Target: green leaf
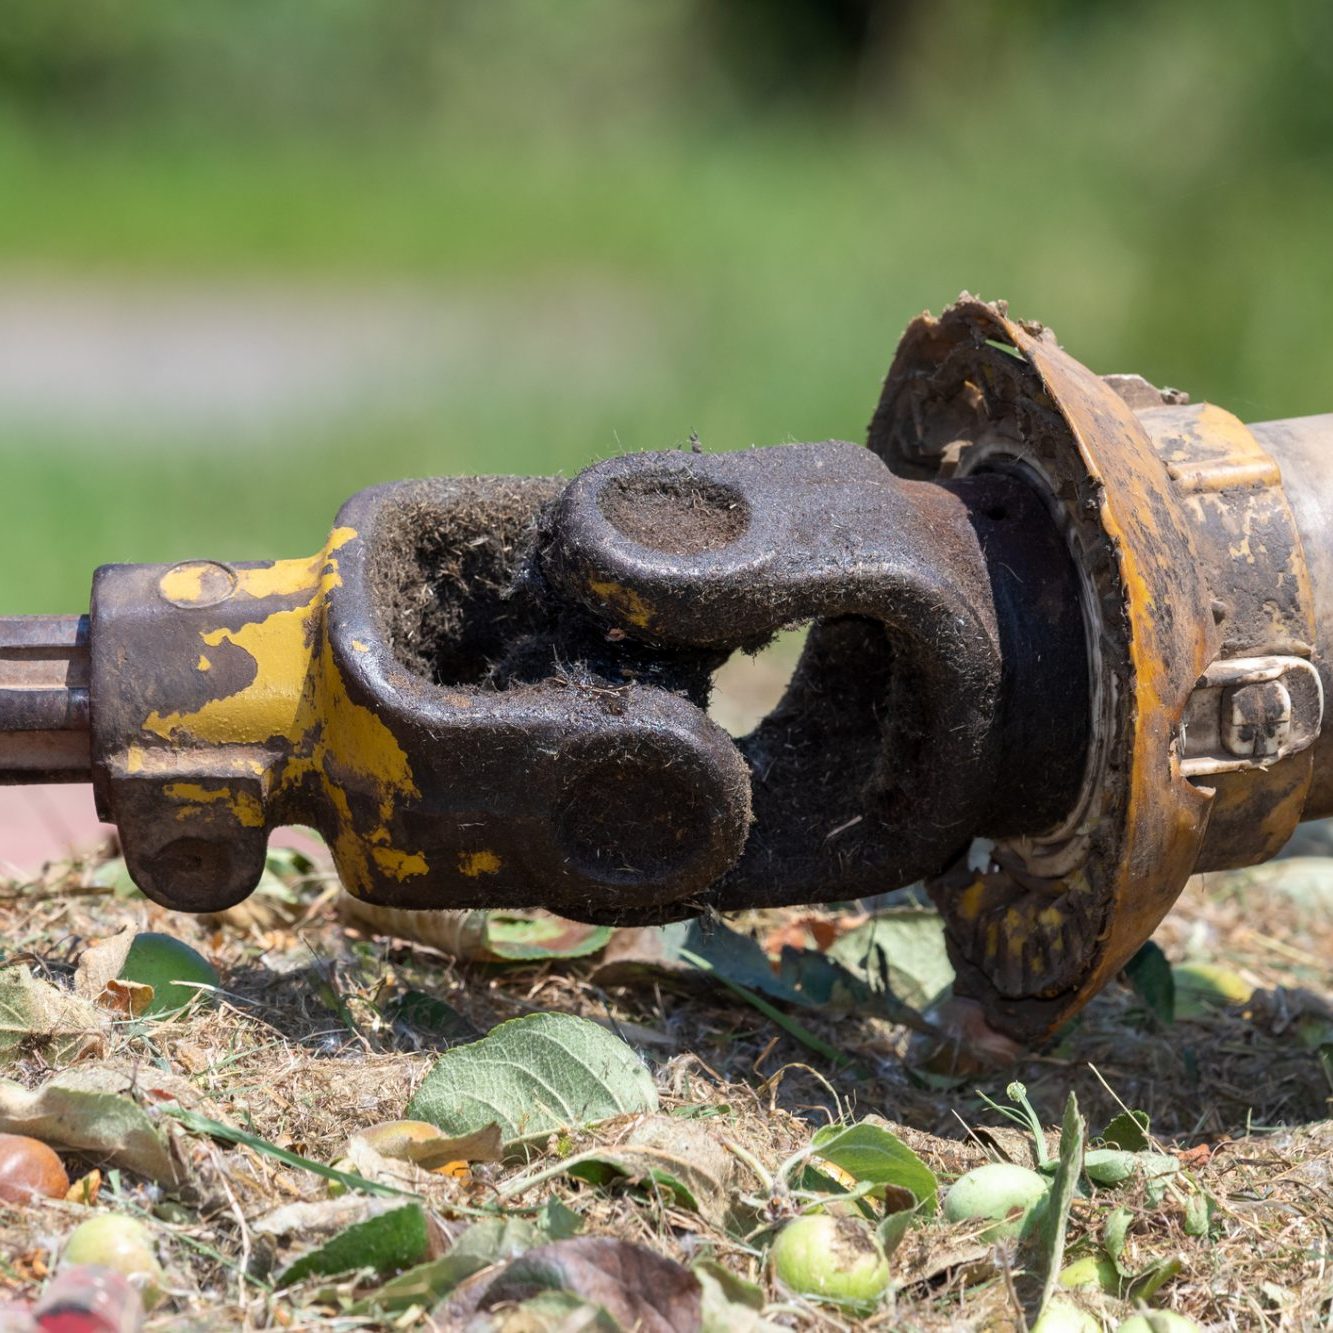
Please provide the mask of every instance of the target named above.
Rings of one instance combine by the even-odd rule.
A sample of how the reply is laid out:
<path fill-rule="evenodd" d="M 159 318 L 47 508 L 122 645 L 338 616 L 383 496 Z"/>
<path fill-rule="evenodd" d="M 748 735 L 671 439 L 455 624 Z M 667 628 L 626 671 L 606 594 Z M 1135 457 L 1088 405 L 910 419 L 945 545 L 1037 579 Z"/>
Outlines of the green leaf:
<path fill-rule="evenodd" d="M 1158 1260 L 1150 1264 L 1131 1280 L 1124 1297 L 1131 1302 L 1148 1302 L 1164 1284 L 1179 1274 L 1183 1267 L 1183 1262 L 1179 1256 L 1170 1256 Z"/>
<path fill-rule="evenodd" d="M 1083 1168 L 1085 1173 L 1094 1184 L 1102 1186 L 1112 1186 L 1120 1184 L 1134 1175 L 1138 1165 L 1136 1153 L 1115 1149 L 1092 1149 L 1085 1154 Z"/>
<path fill-rule="evenodd" d="M 445 1044 L 475 1040 L 482 1035 L 469 1019 L 452 1006 L 435 996 L 416 990 L 407 990 L 386 1005 L 384 1011 L 385 1017 L 392 1023 L 401 1024 L 419 1037 L 425 1038 L 433 1044 Z"/>
<path fill-rule="evenodd" d="M 1186 1201 L 1183 1228 L 1186 1234 L 1194 1237 L 1205 1238 L 1209 1235 L 1212 1223 L 1214 1209 L 1212 1200 L 1204 1191 L 1200 1190 L 1189 1195 Z"/>
<path fill-rule="evenodd" d="M 356 1316 L 376 1312 L 394 1313 L 413 1307 L 429 1307 L 447 1296 L 463 1281 L 489 1264 L 477 1262 L 451 1252 L 437 1259 L 417 1264 L 392 1278 L 372 1294 L 357 1302 L 350 1312 Z"/>
<path fill-rule="evenodd" d="M 9 1080 L 0 1081 L 0 1131 L 28 1135 L 59 1148 L 85 1152 L 172 1188 L 182 1183 L 180 1172 L 155 1124 L 130 1093 L 145 1081 L 131 1072 L 101 1065 L 81 1064 L 59 1072 L 33 1092 Z M 171 1077 L 158 1074 L 159 1083 Z"/>
<path fill-rule="evenodd" d="M 431 1306 L 451 1292 L 459 1283 L 490 1266 L 518 1256 L 530 1249 L 556 1238 L 537 1225 L 520 1218 L 488 1218 L 477 1222 L 463 1231 L 443 1256 L 415 1266 L 399 1274 L 355 1306 L 353 1313 L 362 1314 L 374 1311 L 396 1312 L 414 1306 Z"/>
<path fill-rule="evenodd" d="M 549 915 L 493 912 L 489 912 L 486 930 L 486 943 L 490 953 L 498 959 L 513 961 L 539 960 L 553 958 L 565 959 L 585 956 L 600 951 L 610 939 L 613 928 L 570 921 Z"/>
<path fill-rule="evenodd" d="M 1175 1000 L 1174 982 L 1170 964 L 1159 945 L 1150 940 L 1145 942 L 1124 969 L 1133 988 L 1151 1014 L 1164 1026 L 1174 1022 Z"/>
<path fill-rule="evenodd" d="M 937 912 L 926 908 L 909 907 L 883 910 L 866 923 L 839 938 L 829 950 L 829 956 L 858 977 L 863 978 L 873 991 L 888 991 L 920 1012 L 925 1010 L 953 986 L 954 970 L 947 953 L 943 920 Z"/>
<path fill-rule="evenodd" d="M 1128 1277 L 1129 1273 L 1123 1263 L 1123 1259 L 1129 1231 L 1134 1219 L 1134 1213 L 1128 1208 L 1120 1207 L 1113 1210 L 1107 1217 L 1103 1228 L 1102 1237 L 1103 1247 L 1122 1277 Z"/>
<path fill-rule="evenodd" d="M 298 1258 L 278 1275 L 277 1286 L 284 1287 L 314 1275 L 328 1276 L 368 1269 L 378 1274 L 392 1273 L 417 1263 L 428 1253 L 430 1244 L 429 1227 L 425 1212 L 418 1201 L 384 1205 L 382 1210 L 362 1221 L 354 1223 Z"/>
<path fill-rule="evenodd" d="M 539 1211 L 535 1220 L 535 1225 L 541 1234 L 549 1241 L 568 1239 L 580 1234 L 584 1227 L 584 1220 L 581 1215 L 568 1207 L 556 1197 L 552 1195 Z"/>
<path fill-rule="evenodd" d="M 1134 1152 L 1147 1150 L 1150 1145 L 1149 1139 L 1150 1119 L 1146 1112 L 1134 1110 L 1118 1113 L 1107 1125 L 1100 1137 L 1105 1147 Z"/>
<path fill-rule="evenodd" d="M 374 906 L 349 895 L 342 900 L 341 909 L 356 923 L 374 934 L 390 934 L 426 945 L 463 961 L 492 963 L 578 957 L 601 950 L 611 937 L 612 928 L 567 920 L 542 912 L 505 912 L 476 909 L 424 910 Z"/>
<path fill-rule="evenodd" d="M 877 1233 L 886 1256 L 891 1259 L 894 1253 L 905 1237 L 916 1216 L 914 1210 L 904 1210 L 886 1215 L 877 1227 Z"/>
<path fill-rule="evenodd" d="M 266 873 L 281 880 L 297 880 L 309 876 L 315 869 L 314 862 L 303 852 L 295 848 L 270 846 L 266 854 Z"/>
<path fill-rule="evenodd" d="M 629 1046 L 597 1024 L 569 1014 L 540 1013 L 504 1022 L 479 1041 L 444 1052 L 426 1077 L 407 1108 L 407 1116 L 433 1123 L 447 1134 L 462 1135 L 494 1121 L 500 1125 L 505 1144 L 516 1144 L 546 1136 L 558 1130 L 583 1126 L 626 1113 L 656 1111 L 659 1101 L 649 1070 Z"/>
<path fill-rule="evenodd" d="M 851 1125 L 828 1124 L 815 1132 L 810 1143 L 816 1156 L 841 1168 L 858 1181 L 907 1190 L 916 1200 L 918 1207 L 928 1214 L 936 1211 L 938 1196 L 938 1181 L 934 1173 L 916 1153 L 886 1127 L 868 1119 Z"/>
<path fill-rule="evenodd" d="M 778 1333 L 777 1326 L 764 1320 L 761 1313 L 764 1305 L 763 1290 L 755 1284 L 747 1281 L 712 1260 L 700 1260 L 691 1269 L 701 1286 L 701 1318 L 697 1333 Z"/>
<path fill-rule="evenodd" d="M 1063 1263 L 1069 1214 L 1082 1168 L 1085 1132 L 1084 1122 L 1079 1112 L 1075 1093 L 1070 1091 L 1062 1120 L 1059 1160 L 1049 1191 L 1029 1238 L 1029 1247 L 1032 1252 L 1032 1270 L 1040 1285 L 1032 1310 L 1033 1318 L 1038 1318 L 1057 1286 Z"/>
<path fill-rule="evenodd" d="M 850 1204 L 867 1221 L 874 1222 L 880 1212 L 867 1197 L 872 1191 L 872 1186 L 857 1184 L 851 1189 L 842 1181 L 820 1168 L 813 1162 L 806 1160 L 801 1163 L 788 1182 L 793 1193 L 802 1196 L 820 1196 L 818 1200 L 822 1205 L 837 1203 Z"/>
<path fill-rule="evenodd" d="M 865 982 L 821 951 L 784 949 L 777 973 L 757 940 L 715 921 L 694 920 L 662 926 L 621 931 L 611 954 L 593 974 L 599 984 L 631 984 L 645 977 L 669 976 L 685 984 L 728 983 L 782 1002 L 807 1008 L 863 1007 L 873 998 Z"/>

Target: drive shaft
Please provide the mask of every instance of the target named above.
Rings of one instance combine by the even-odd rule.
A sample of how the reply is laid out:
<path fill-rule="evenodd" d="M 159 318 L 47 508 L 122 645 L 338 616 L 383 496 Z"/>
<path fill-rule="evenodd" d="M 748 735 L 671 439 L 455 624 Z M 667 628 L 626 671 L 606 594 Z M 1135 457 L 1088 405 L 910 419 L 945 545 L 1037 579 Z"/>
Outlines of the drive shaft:
<path fill-rule="evenodd" d="M 945 917 L 959 993 L 979 1001 L 992 1025 L 1026 1041 L 1052 1032 L 1131 957 L 1195 871 L 1247 864 L 1273 856 L 1300 820 L 1333 814 L 1333 737 L 1323 721 L 1333 647 L 1333 415 L 1254 425 L 1131 375 L 1099 377 L 1067 355 L 1046 330 L 967 297 L 940 317 L 915 320 L 899 347 L 864 447 L 836 440 L 717 454 L 670 451 L 607 459 L 567 483 L 555 478 L 446 478 L 384 485 L 352 497 L 314 557 L 273 562 L 106 566 L 95 574 L 89 616 L 0 620 L 0 782 L 93 781 L 100 815 L 117 825 L 130 874 L 151 898 L 184 911 L 218 910 L 246 896 L 261 877 L 270 830 L 296 822 L 321 830 L 348 891 L 368 902 L 400 907 L 543 906 L 586 920 L 645 922 L 766 905 L 846 900 L 924 879 Z M 733 741 L 705 714 L 713 675 L 725 660 L 795 623 L 811 630 L 784 700 L 750 735 Z"/>

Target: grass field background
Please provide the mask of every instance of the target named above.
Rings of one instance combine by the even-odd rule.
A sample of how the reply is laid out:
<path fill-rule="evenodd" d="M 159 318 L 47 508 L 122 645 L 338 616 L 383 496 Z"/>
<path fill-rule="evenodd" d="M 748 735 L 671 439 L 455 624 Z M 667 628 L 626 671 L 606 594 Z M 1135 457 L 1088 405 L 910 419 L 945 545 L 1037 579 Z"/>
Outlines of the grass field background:
<path fill-rule="evenodd" d="M 618 450 L 670 447 L 697 430 L 707 448 L 861 435 L 902 325 L 966 288 L 1051 324 L 1069 349 L 1099 370 L 1136 370 L 1257 419 L 1332 409 L 1333 20 L 1316 0 L 1178 5 L 966 2 L 868 5 L 878 26 L 854 56 L 780 36 L 803 7 L 777 5 L 748 29 L 696 0 L 642 7 L 610 2 L 404 5 L 390 22 L 372 4 L 192 6 L 188 20 L 164 4 L 17 0 L 0 44 L 0 294 L 19 288 L 34 308 L 90 293 L 110 312 L 96 332 L 115 381 L 118 311 L 188 300 L 207 380 L 209 309 L 262 308 L 255 322 L 219 336 L 221 361 L 273 310 L 318 344 L 331 301 L 345 324 L 387 301 L 424 319 L 430 344 L 414 348 L 411 321 L 381 349 L 388 368 L 333 394 L 340 364 L 280 411 L 162 413 L 151 394 L 104 414 L 71 363 L 67 393 L 0 403 L 0 610 L 77 610 L 102 561 L 288 555 L 315 549 L 345 496 L 372 481 L 434 472 L 565 472 Z M 412 374 L 391 374 L 400 349 L 413 352 Z"/>

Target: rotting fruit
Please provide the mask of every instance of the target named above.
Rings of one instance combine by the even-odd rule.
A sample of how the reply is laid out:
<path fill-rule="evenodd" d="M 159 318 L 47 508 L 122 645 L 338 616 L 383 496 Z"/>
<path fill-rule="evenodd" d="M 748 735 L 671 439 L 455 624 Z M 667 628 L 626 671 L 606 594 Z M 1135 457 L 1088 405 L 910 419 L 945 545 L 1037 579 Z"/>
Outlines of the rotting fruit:
<path fill-rule="evenodd" d="M 0 1134 L 0 1201 L 17 1204 L 26 1202 L 36 1197 L 64 1198 L 70 1187 L 70 1181 L 61 1160 L 47 1144 L 26 1135 Z"/>
<path fill-rule="evenodd" d="M 862 1221 L 822 1214 L 799 1217 L 784 1225 L 769 1253 L 775 1275 L 784 1286 L 797 1294 L 859 1310 L 872 1309 L 889 1287 L 890 1266 L 876 1234 Z"/>

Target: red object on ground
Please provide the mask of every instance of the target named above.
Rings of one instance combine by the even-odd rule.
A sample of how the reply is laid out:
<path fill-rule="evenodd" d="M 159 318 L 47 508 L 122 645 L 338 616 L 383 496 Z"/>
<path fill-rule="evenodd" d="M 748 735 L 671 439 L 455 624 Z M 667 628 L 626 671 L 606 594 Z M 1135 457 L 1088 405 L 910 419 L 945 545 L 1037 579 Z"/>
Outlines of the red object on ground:
<path fill-rule="evenodd" d="M 110 1269 L 89 1265 L 76 1265 L 59 1272 L 33 1308 L 36 1327 L 43 1333 L 138 1333 L 144 1323 L 144 1309 L 137 1290 L 123 1275 Z"/>

